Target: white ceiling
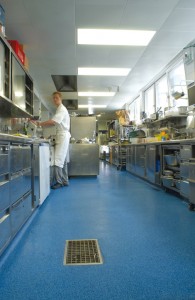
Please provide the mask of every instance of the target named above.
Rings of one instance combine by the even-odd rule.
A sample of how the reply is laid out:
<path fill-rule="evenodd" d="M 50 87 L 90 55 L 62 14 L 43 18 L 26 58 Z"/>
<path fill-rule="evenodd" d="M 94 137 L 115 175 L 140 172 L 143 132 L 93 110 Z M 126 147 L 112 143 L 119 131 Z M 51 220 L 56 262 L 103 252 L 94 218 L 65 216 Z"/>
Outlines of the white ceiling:
<path fill-rule="evenodd" d="M 47 104 L 49 108 L 53 108 L 50 95 L 56 89 L 50 75 L 77 75 L 77 67 L 124 67 L 132 69 L 128 77 L 78 77 L 78 87 L 80 91 L 95 90 L 105 90 L 111 89 L 115 91 L 119 86 L 119 91 L 114 98 L 93 98 L 93 104 L 108 104 L 107 111 L 119 109 L 127 102 L 131 101 L 146 84 L 167 65 L 169 61 L 191 41 L 195 38 L 195 0 L 189 0 L 121 0 L 15 0 L 0 0 L 6 12 L 6 33 L 9 39 L 17 39 L 25 45 L 25 50 L 30 62 L 30 72 L 41 97 Z M 148 47 L 90 46 L 76 44 L 76 28 L 138 29 L 158 31 Z M 79 97 L 79 104 L 86 104 L 89 99 Z M 67 95 L 63 98 L 77 98 L 77 94 Z M 97 113 L 102 110 L 98 109 Z"/>

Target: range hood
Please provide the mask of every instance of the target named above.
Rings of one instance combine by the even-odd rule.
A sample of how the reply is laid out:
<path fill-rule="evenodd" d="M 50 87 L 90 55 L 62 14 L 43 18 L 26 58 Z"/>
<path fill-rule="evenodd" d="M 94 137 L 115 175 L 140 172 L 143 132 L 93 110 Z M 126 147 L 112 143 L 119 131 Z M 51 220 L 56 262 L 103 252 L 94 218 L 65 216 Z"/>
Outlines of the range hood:
<path fill-rule="evenodd" d="M 62 92 L 77 92 L 77 76 L 75 75 L 51 75 L 52 78 L 55 85 L 57 91 Z"/>

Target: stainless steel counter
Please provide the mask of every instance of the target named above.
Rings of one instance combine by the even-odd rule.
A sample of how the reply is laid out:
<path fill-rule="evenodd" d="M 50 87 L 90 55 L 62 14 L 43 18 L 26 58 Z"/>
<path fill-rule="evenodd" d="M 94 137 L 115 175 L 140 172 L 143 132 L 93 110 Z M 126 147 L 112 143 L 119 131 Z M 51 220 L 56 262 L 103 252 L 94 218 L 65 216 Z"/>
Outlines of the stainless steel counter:
<path fill-rule="evenodd" d="M 34 144 L 49 143 L 49 140 L 37 138 L 33 138 L 17 136 L 9 134 L 0 133 L 0 141 L 9 142 L 27 143 Z"/>
<path fill-rule="evenodd" d="M 69 176 L 95 176 L 99 175 L 99 145 L 97 144 L 70 144 L 70 155 L 69 172 Z"/>

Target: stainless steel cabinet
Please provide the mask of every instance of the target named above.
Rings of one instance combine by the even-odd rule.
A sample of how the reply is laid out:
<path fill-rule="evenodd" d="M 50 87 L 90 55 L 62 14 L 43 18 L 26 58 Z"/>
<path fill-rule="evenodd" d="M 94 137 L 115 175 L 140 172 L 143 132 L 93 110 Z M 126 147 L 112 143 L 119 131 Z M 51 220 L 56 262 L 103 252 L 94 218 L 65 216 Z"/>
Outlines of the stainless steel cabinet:
<path fill-rule="evenodd" d="M 146 148 L 146 177 L 150 182 L 155 183 L 156 181 L 156 145 L 147 145 Z"/>
<path fill-rule="evenodd" d="M 31 146 L 29 145 L 24 145 L 23 147 L 22 145 L 23 159 L 23 169 L 31 168 L 32 162 Z"/>
<path fill-rule="evenodd" d="M 191 204 L 195 205 L 195 160 L 189 163 L 189 200 Z"/>
<path fill-rule="evenodd" d="M 181 160 L 189 160 L 192 156 L 192 145 L 181 145 L 180 148 L 180 154 Z"/>
<path fill-rule="evenodd" d="M 4 174 L 9 173 L 8 155 L 8 149 L 9 151 L 8 145 L 4 144 L 6 145 L 1 144 L 0 147 L 0 175 Z"/>
<path fill-rule="evenodd" d="M 10 148 L 10 171 L 12 174 L 22 170 L 23 168 L 23 153 L 21 145 L 11 145 Z"/>
<path fill-rule="evenodd" d="M 12 235 L 14 236 L 20 228 L 24 223 L 29 216 L 31 215 L 32 211 L 32 195 L 31 193 L 24 196 L 11 206 L 11 221 Z"/>
<path fill-rule="evenodd" d="M 0 211 L 1 211 L 9 207 L 10 205 L 10 195 L 9 197 L 10 193 L 9 189 L 10 187 L 8 179 L 7 181 L 4 181 L 0 182 Z"/>
<path fill-rule="evenodd" d="M 31 169 L 28 169 L 22 172 L 19 172 L 15 174 L 11 177 L 10 186 L 10 201 L 12 205 L 15 202 L 25 194 L 31 190 Z"/>
<path fill-rule="evenodd" d="M 142 176 L 140 177 L 145 177 L 145 158 L 146 146 L 144 145 L 138 145 L 140 146 L 136 146 L 135 158 L 135 162 L 136 168 L 135 170 L 137 175 Z"/>

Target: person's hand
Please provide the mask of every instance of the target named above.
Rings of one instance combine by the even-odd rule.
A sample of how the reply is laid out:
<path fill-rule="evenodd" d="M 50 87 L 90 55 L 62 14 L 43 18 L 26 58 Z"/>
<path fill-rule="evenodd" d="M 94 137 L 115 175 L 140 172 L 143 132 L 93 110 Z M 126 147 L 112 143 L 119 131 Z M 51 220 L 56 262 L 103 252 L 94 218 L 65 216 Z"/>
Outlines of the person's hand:
<path fill-rule="evenodd" d="M 38 127 L 39 126 L 39 122 L 35 120 L 30 120 L 30 122 L 34 124 Z"/>

